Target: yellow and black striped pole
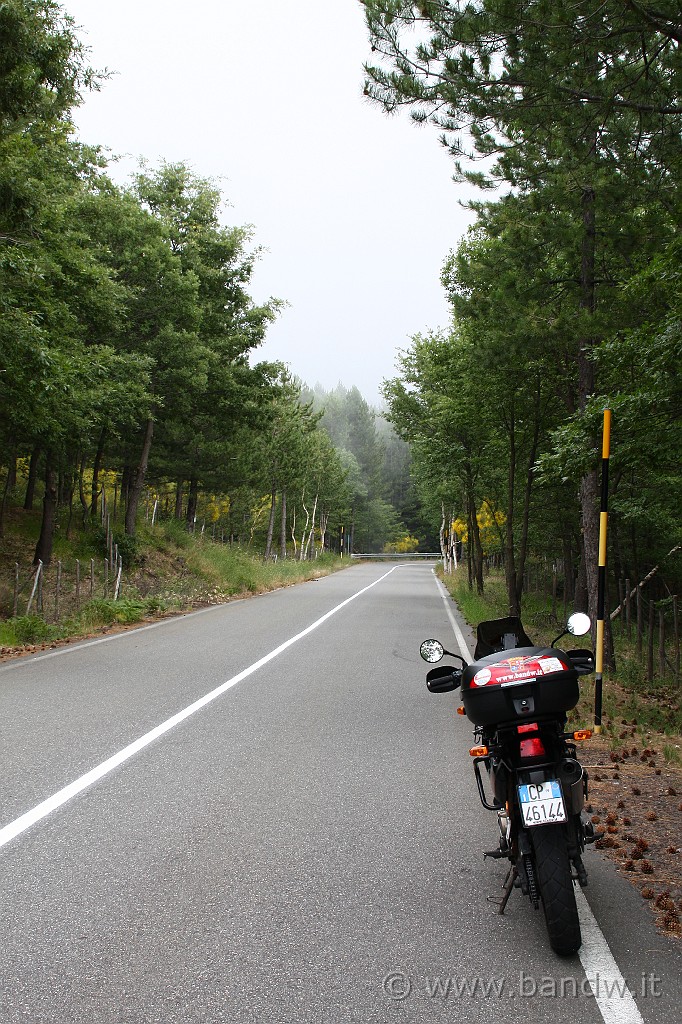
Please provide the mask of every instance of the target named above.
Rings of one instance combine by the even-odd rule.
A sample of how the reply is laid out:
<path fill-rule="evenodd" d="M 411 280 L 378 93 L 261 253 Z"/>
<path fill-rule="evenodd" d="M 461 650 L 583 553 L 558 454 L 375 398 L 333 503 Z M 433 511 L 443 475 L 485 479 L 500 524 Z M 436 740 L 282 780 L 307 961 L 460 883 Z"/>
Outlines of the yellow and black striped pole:
<path fill-rule="evenodd" d="M 605 616 L 606 570 L 608 514 L 608 483 L 610 444 L 611 410 L 604 409 L 602 457 L 600 522 L 599 539 L 598 574 L 597 619 L 595 662 L 596 673 L 595 678 L 595 699 L 594 730 L 598 735 L 602 730 L 602 690 Z"/>

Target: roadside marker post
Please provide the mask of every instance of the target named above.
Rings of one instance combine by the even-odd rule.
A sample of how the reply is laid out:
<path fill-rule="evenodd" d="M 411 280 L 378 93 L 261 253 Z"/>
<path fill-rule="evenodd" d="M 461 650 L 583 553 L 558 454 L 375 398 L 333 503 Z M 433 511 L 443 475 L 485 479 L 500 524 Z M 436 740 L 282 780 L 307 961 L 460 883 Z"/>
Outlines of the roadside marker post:
<path fill-rule="evenodd" d="M 595 662 L 596 669 L 595 684 L 594 732 L 599 735 L 602 731 L 602 705 L 605 604 L 608 513 L 608 487 L 611 417 L 611 409 L 604 409 L 602 455 L 600 520 L 599 539 L 597 618 Z"/>

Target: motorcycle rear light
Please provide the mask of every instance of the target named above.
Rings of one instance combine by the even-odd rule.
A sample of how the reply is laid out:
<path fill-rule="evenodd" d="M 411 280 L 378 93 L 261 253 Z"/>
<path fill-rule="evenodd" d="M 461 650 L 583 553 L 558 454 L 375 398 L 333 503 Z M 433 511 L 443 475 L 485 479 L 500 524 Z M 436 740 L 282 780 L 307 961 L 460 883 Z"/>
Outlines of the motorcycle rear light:
<path fill-rule="evenodd" d="M 546 753 L 544 745 L 542 741 L 538 736 L 533 738 L 521 740 L 520 745 L 520 755 L 522 759 L 529 758 L 534 758 L 540 756 L 544 756 Z"/>
<path fill-rule="evenodd" d="M 591 738 L 592 734 L 592 730 L 588 729 L 574 731 L 573 736 L 574 740 L 578 741 L 587 740 Z"/>
<path fill-rule="evenodd" d="M 466 712 L 464 706 L 458 706 L 457 709 L 457 713 L 460 715 L 466 715 Z"/>
<path fill-rule="evenodd" d="M 469 752 L 471 757 L 483 757 L 487 756 L 489 751 L 487 746 L 482 745 L 470 748 Z"/>
<path fill-rule="evenodd" d="M 537 723 L 528 723 L 517 726 L 517 733 L 525 733 L 536 732 L 538 728 Z"/>

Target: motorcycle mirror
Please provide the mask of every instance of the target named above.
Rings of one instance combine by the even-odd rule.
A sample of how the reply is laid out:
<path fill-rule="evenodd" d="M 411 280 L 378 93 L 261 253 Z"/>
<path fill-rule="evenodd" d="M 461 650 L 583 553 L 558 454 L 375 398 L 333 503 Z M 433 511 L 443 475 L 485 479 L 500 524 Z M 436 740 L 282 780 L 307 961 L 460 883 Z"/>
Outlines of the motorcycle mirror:
<path fill-rule="evenodd" d="M 589 632 L 591 628 L 591 621 L 588 614 L 581 612 L 575 612 L 569 618 L 567 624 L 567 631 L 575 636 L 582 636 Z"/>
<path fill-rule="evenodd" d="M 576 612 L 569 617 L 566 627 L 552 642 L 551 646 L 554 647 L 561 638 L 567 633 L 577 636 L 585 635 L 591 628 L 591 619 L 586 613 Z"/>
<path fill-rule="evenodd" d="M 440 641 L 434 639 L 424 640 L 420 646 L 420 654 L 423 659 L 430 663 L 435 663 L 441 660 L 445 656 L 454 658 L 461 662 L 462 666 L 466 666 L 467 662 L 459 655 L 445 649 Z"/>
<path fill-rule="evenodd" d="M 434 639 L 427 639 L 420 646 L 420 654 L 422 659 L 430 663 L 436 663 L 442 659 L 446 652 L 443 645 L 438 641 Z"/>

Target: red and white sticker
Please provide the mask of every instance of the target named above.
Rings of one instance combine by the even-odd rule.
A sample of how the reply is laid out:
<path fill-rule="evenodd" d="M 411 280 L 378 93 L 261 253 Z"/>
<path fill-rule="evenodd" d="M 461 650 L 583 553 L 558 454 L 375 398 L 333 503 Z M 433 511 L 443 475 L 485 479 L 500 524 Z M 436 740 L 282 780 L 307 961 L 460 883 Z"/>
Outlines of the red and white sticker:
<path fill-rule="evenodd" d="M 511 657 L 488 667 L 480 669 L 474 676 L 472 681 L 473 685 L 480 687 L 488 685 L 502 685 L 533 680 L 540 676 L 567 670 L 567 666 L 558 658 L 543 656 L 533 656 L 529 657 Z"/>

